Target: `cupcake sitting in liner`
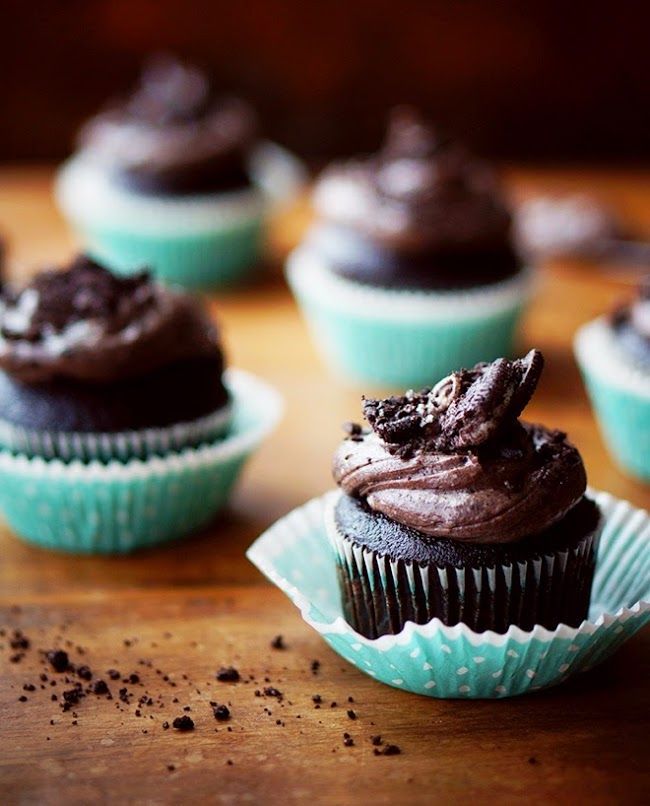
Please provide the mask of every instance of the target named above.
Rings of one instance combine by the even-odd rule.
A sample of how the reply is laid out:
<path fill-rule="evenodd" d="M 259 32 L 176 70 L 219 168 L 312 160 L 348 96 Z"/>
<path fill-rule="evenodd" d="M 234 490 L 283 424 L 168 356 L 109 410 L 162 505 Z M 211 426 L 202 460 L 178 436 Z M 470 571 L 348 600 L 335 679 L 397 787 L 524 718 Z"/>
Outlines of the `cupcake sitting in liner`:
<path fill-rule="evenodd" d="M 162 281 L 191 288 L 210 288 L 232 284 L 251 276 L 261 255 L 264 220 L 272 199 L 290 199 L 304 180 L 304 172 L 297 160 L 276 145 L 258 140 L 256 116 L 250 106 L 238 98 L 219 96 L 202 71 L 167 57 L 156 57 L 145 67 L 139 84 L 128 98 L 112 104 L 82 127 L 78 153 L 61 168 L 57 183 L 57 201 L 90 253 L 124 274 L 144 265 L 151 266 Z"/>
<path fill-rule="evenodd" d="M 411 110 L 399 109 L 392 115 L 385 143 L 378 154 L 328 168 L 316 184 L 314 198 L 317 219 L 300 246 L 288 258 L 288 280 L 327 362 L 352 380 L 377 385 L 420 386 L 455 369 L 512 353 L 518 322 L 530 290 L 530 274 L 523 267 L 511 241 L 511 213 L 490 170 L 456 144 L 441 138 Z"/>
<path fill-rule="evenodd" d="M 597 417 L 608 448 L 624 470 L 646 481 L 650 481 L 650 275 L 641 285 L 636 299 L 618 309 L 611 315 L 599 318 L 585 325 L 579 330 L 575 340 L 575 352 Z"/>
<path fill-rule="evenodd" d="M 122 279 L 83 255 L 64 270 L 43 272 L 21 291 L 5 289 L 0 300 L 0 508 L 18 534 L 45 545 L 79 551 L 125 551 L 179 535 L 207 521 L 224 502 L 242 463 L 277 418 L 279 405 L 276 394 L 245 373 L 224 374 L 224 360 L 216 328 L 197 302 L 187 295 L 160 287 L 145 273 Z"/>
<path fill-rule="evenodd" d="M 537 624 L 551 630 L 561 624 L 578 626 L 587 618 L 601 522 L 599 507 L 586 493 L 586 474 L 580 455 L 561 432 L 518 420 L 535 389 L 543 366 L 542 354 L 532 350 L 523 360 L 500 360 L 453 373 L 429 390 L 381 400 L 365 400 L 364 413 L 371 429 L 349 425 L 348 435 L 336 453 L 333 473 L 341 490 L 327 516 L 328 533 L 335 552 L 346 620 L 360 633 L 370 638 L 401 631 L 408 621 L 421 625 L 436 618 L 446 625 L 465 624 L 475 631 L 507 632 L 512 624 L 529 631 Z"/>

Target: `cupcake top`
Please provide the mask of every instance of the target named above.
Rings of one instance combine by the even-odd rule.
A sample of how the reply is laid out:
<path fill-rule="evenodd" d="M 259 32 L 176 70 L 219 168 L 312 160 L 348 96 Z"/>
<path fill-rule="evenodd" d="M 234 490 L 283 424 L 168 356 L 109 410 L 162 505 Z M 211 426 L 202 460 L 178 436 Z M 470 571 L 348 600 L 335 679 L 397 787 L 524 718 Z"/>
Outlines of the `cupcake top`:
<path fill-rule="evenodd" d="M 155 284 L 146 271 L 130 277 L 119 277 L 86 256 L 78 256 L 66 269 L 44 271 L 20 291 L 6 290 L 0 298 L 0 368 L 19 381 L 32 384 L 62 379 L 101 384 L 140 376 L 179 361 L 207 357 L 223 362 L 217 331 L 208 316 L 192 297 Z"/>
<path fill-rule="evenodd" d="M 475 543 L 510 543 L 542 532 L 565 515 L 582 497 L 586 488 L 586 476 L 581 457 L 562 432 L 523 422 L 517 419 L 535 391 L 543 366 L 543 356 L 536 349 L 517 361 L 502 359 L 451 374 L 429 390 L 381 400 L 364 400 L 364 415 L 371 429 L 352 424 L 347 427 L 348 435 L 335 454 L 333 476 L 345 493 L 362 500 L 372 510 L 425 535 Z"/>
<path fill-rule="evenodd" d="M 251 107 L 239 98 L 217 96 L 205 74 L 198 69 L 165 56 L 157 56 L 144 67 L 139 83 L 129 97 L 110 105 L 82 128 L 78 141 L 84 152 L 110 169 L 117 180 L 135 190 L 146 193 L 201 194 L 245 188 L 250 185 L 246 162 L 256 131 L 255 115 Z"/>
<path fill-rule="evenodd" d="M 378 154 L 332 166 L 323 173 L 315 188 L 314 204 L 320 220 L 309 241 L 313 247 L 327 253 L 336 271 L 354 280 L 378 285 L 416 287 L 461 287 L 500 280 L 517 272 L 519 268 L 510 240 L 511 216 L 492 173 L 485 164 L 472 157 L 459 145 L 439 135 L 411 109 L 400 108 L 393 111 L 384 144 Z"/>
<path fill-rule="evenodd" d="M 611 316 L 611 324 L 622 348 L 629 357 L 646 371 L 650 371 L 650 275 L 648 275 L 639 286 L 636 297 L 628 304 L 617 309 Z"/>

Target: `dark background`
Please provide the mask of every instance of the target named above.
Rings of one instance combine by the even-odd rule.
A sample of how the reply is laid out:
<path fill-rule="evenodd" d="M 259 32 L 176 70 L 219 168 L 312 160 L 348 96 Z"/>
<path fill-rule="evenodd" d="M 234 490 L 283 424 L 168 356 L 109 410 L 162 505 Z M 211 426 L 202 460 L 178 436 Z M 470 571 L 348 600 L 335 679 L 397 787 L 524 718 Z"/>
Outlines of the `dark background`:
<path fill-rule="evenodd" d="M 650 3 L 642 2 L 525 1 L 429 0 L 398 2 L 379 0 L 133 0 L 0 0 L 0 160 L 37 160 L 59 158 L 69 151 L 76 126 L 108 97 L 129 87 L 145 53 L 164 48 L 210 68 L 223 89 L 238 89 L 258 106 L 267 133 L 312 160 L 376 146 L 386 108 L 397 102 L 415 102 L 451 132 L 485 155 L 503 159 L 624 163 L 646 161 L 649 154 L 650 64 Z"/>

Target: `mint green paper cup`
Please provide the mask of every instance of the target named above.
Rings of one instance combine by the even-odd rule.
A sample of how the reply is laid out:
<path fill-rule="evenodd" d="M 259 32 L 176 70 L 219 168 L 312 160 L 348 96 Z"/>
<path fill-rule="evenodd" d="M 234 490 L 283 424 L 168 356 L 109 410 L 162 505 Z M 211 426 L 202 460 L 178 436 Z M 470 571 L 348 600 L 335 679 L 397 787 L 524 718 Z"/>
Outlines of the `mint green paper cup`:
<path fill-rule="evenodd" d="M 438 619 L 419 625 L 409 621 L 398 634 L 369 639 L 356 632 L 344 619 L 336 570 L 336 560 L 326 532 L 326 513 L 336 492 L 314 499 L 278 521 L 249 548 L 247 558 L 294 602 L 303 617 L 341 657 L 376 680 L 402 690 L 440 698 L 501 698 L 523 694 L 552 686 L 605 660 L 650 620 L 650 514 L 604 492 L 588 492 L 600 508 L 604 520 L 592 592 L 589 618 L 578 627 L 559 626 L 552 631 L 538 625 L 529 632 L 513 626 L 504 634 L 488 631 L 477 633 L 462 623 L 449 628 Z"/>
<path fill-rule="evenodd" d="M 582 327 L 577 333 L 574 346 L 577 360 L 604 440 L 609 451 L 623 470 L 645 481 L 650 481 L 650 373 L 638 367 L 620 350 L 606 318 L 600 318 Z"/>
<path fill-rule="evenodd" d="M 234 286 L 248 281 L 260 272 L 260 259 L 263 253 L 266 218 L 273 207 L 287 203 L 296 196 L 305 180 L 306 175 L 300 161 L 274 143 L 263 143 L 251 156 L 252 189 L 195 196 L 161 196 L 138 194 L 115 184 L 107 170 L 82 152 L 67 161 L 58 172 L 55 194 L 59 206 L 89 254 L 119 273 L 130 274 L 146 265 L 160 281 L 192 290 L 209 290 Z"/>
<path fill-rule="evenodd" d="M 355 384 L 402 388 L 423 387 L 459 368 L 513 354 L 518 323 L 530 292 L 531 274 L 527 271 L 512 279 L 494 285 L 466 291 L 432 292 L 370 288 L 335 275 L 308 249 L 298 248 L 289 258 L 287 269 L 288 281 L 322 357 L 331 368 Z"/>
<path fill-rule="evenodd" d="M 280 396 L 264 382 L 240 370 L 227 370 L 225 380 L 233 401 L 232 424 L 228 435 L 211 443 L 141 460 L 98 462 L 64 461 L 0 451 L 0 510 L 14 532 L 27 541 L 48 548 L 83 554 L 88 553 L 109 554 L 129 552 L 183 536 L 209 522 L 225 504 L 246 461 L 275 425 L 281 413 Z"/>

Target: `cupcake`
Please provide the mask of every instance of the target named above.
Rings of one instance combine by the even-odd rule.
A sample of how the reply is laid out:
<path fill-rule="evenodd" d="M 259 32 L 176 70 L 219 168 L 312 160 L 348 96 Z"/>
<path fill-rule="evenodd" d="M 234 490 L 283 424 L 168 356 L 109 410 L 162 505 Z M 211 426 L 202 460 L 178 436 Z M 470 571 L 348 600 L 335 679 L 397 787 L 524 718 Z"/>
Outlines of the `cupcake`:
<path fill-rule="evenodd" d="M 243 460 L 260 437 L 259 424 L 249 422 L 251 403 L 242 402 L 241 383 L 225 377 L 223 355 L 215 325 L 192 297 L 155 284 L 145 272 L 122 279 L 84 255 L 63 270 L 43 272 L 21 291 L 5 290 L 0 300 L 0 507 L 17 531 L 35 542 L 82 551 L 122 551 L 177 535 L 209 519 L 221 504 Z M 242 430 L 251 432 L 242 444 Z M 261 400 L 273 394 L 263 390 Z"/>
<path fill-rule="evenodd" d="M 138 85 L 129 97 L 111 105 L 81 128 L 78 153 L 62 168 L 57 181 L 57 198 L 63 211 L 78 232 L 89 252 L 120 272 L 129 273 L 150 265 L 162 281 L 197 289 L 226 285 L 246 278 L 260 257 L 263 219 L 268 201 L 252 166 L 260 162 L 255 114 L 249 105 L 237 98 L 219 96 L 202 71 L 166 57 L 157 57 L 145 67 Z M 278 146 L 270 149 L 271 172 L 275 183 L 297 181 L 295 164 Z"/>
<path fill-rule="evenodd" d="M 600 427 L 609 450 L 624 470 L 642 479 L 650 481 L 650 276 L 641 284 L 636 298 L 610 315 L 598 318 L 584 326 L 578 331 L 575 342 L 575 351 Z"/>
<path fill-rule="evenodd" d="M 355 630 L 370 638 L 401 631 L 407 622 L 423 624 L 437 618 L 445 625 L 465 624 L 473 630 L 505 633 L 512 624 L 529 631 L 537 625 L 553 630 L 559 623 L 578 627 L 587 616 L 601 519 L 598 506 L 585 494 L 586 474 L 580 455 L 561 432 L 518 420 L 535 389 L 544 363 L 539 351 L 531 351 L 525 358 L 513 361 L 502 359 L 451 374 L 429 390 L 381 400 L 365 399 L 364 411 L 370 430 L 353 423 L 335 456 L 333 474 L 341 490 L 329 509 L 327 530 L 335 552 L 345 617 Z"/>
<path fill-rule="evenodd" d="M 378 154 L 328 168 L 316 184 L 313 201 L 318 219 L 288 261 L 288 279 L 326 360 L 351 379 L 377 385 L 420 386 L 457 368 L 511 353 L 516 328 L 529 288 L 529 274 L 523 269 L 511 241 L 511 215 L 491 172 L 456 144 L 440 137 L 411 110 L 397 109 L 391 118 L 385 143 Z"/>

